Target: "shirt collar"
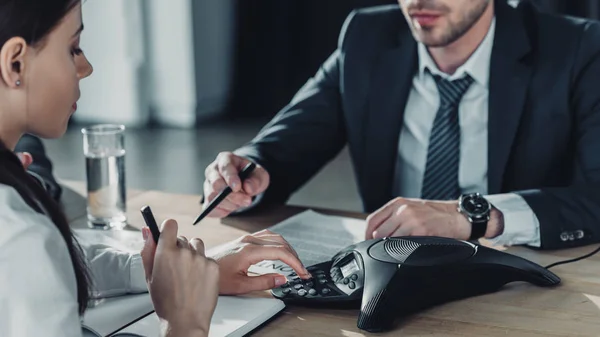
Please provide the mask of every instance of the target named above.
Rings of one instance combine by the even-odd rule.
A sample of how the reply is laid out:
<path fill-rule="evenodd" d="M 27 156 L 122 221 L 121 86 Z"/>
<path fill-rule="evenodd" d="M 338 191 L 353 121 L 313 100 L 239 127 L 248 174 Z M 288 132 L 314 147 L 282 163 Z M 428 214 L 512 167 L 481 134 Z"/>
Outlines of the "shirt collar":
<path fill-rule="evenodd" d="M 422 79 L 425 74 L 426 68 L 433 74 L 439 75 L 443 78 L 450 80 L 454 80 L 462 77 L 467 73 L 479 84 L 487 88 L 489 84 L 489 76 L 491 55 L 494 39 L 496 20 L 494 18 L 484 39 L 476 50 L 463 65 L 458 68 L 454 74 L 449 75 L 439 70 L 429 53 L 426 46 L 419 42 L 418 45 L 419 75 Z"/>

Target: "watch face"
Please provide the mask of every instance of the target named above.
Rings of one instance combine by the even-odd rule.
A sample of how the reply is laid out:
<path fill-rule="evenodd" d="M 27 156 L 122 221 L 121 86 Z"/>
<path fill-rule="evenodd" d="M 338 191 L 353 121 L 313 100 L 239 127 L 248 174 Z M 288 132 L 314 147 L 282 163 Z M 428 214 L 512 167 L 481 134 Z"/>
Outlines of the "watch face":
<path fill-rule="evenodd" d="M 465 211 L 473 216 L 477 217 L 478 216 L 482 216 L 488 213 L 490 206 L 486 199 L 482 197 L 475 195 L 466 196 L 463 200 L 462 206 Z"/>

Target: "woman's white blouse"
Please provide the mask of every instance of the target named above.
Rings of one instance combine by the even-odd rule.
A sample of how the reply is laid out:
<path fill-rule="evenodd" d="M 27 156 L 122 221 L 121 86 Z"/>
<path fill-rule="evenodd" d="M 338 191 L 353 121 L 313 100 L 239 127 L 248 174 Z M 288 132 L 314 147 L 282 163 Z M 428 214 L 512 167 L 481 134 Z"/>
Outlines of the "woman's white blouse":
<path fill-rule="evenodd" d="M 0 336 L 35 336 L 60 337 L 81 336 L 80 318 L 78 314 L 77 290 L 75 276 L 71 260 L 64 240 L 57 228 L 48 217 L 33 210 L 12 187 L 0 184 Z M 147 291 L 141 258 L 139 254 L 124 253 L 107 246 L 94 244 L 83 244 L 82 246 L 94 282 L 93 297 L 107 297 Z"/>

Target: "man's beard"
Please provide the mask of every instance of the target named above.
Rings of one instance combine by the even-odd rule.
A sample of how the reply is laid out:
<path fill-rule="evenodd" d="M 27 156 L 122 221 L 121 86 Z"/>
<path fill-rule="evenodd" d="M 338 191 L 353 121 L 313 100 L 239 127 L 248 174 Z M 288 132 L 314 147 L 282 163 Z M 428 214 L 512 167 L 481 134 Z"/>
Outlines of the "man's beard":
<path fill-rule="evenodd" d="M 415 37 L 428 47 L 444 47 L 449 45 L 456 41 L 468 32 L 478 21 L 484 13 L 490 1 L 481 1 L 479 5 L 469 10 L 461 21 L 455 23 L 449 22 L 448 29 L 440 36 L 434 39 L 431 35 L 437 27 L 422 27 L 419 33 L 415 32 Z M 426 6 L 420 6 L 419 9 L 431 9 Z"/>

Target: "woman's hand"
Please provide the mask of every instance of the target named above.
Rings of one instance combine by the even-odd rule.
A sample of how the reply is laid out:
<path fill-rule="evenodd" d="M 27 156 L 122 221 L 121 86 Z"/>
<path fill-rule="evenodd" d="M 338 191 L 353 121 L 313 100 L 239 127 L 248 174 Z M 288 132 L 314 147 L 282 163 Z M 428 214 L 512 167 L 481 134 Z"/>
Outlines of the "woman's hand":
<path fill-rule="evenodd" d="M 242 237 L 236 241 L 231 249 L 215 258 L 219 266 L 221 277 L 219 287 L 220 294 L 227 295 L 235 295 L 242 294 L 254 291 L 271 289 L 287 282 L 286 276 L 275 273 L 258 276 L 248 276 L 247 272 L 250 266 L 264 260 L 279 260 L 290 266 L 301 278 L 306 279 L 311 277 L 310 273 L 305 268 L 294 250 L 290 245 L 282 236 L 267 230 L 264 230 L 253 234 Z"/>
<path fill-rule="evenodd" d="M 167 220 L 162 225 L 162 229 L 158 247 L 154 241 L 149 228 L 143 228 L 143 233 L 145 245 L 141 253 L 149 290 L 157 315 L 166 326 L 166 336 L 208 336 L 211 318 L 217 302 L 219 281 L 219 266 L 213 260 L 206 258 L 204 254 L 205 250 L 203 242 L 199 239 L 195 238 L 189 241 L 184 237 L 177 237 L 178 226 L 175 220 Z"/>

